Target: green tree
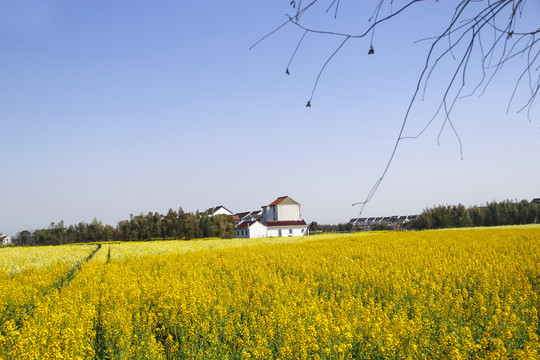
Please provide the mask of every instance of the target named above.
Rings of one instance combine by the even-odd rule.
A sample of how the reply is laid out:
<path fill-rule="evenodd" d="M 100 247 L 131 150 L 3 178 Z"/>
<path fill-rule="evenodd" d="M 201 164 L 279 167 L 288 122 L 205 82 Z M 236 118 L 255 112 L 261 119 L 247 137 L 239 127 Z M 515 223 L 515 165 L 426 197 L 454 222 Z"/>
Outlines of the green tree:
<path fill-rule="evenodd" d="M 232 217 L 227 215 L 216 215 L 212 217 L 212 221 L 216 230 L 216 232 L 214 236 L 222 238 L 233 238 L 235 234 L 235 228 L 236 224 Z"/>
<path fill-rule="evenodd" d="M 27 230 L 23 230 L 17 234 L 13 240 L 13 243 L 16 245 L 31 245 L 30 240 L 31 242 L 31 232 Z"/>

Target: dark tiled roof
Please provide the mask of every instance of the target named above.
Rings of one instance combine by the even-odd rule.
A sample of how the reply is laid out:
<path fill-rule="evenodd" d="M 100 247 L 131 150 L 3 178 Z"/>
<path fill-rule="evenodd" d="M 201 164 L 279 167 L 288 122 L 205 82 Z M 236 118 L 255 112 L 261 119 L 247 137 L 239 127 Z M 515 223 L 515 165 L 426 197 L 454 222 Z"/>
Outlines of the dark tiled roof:
<path fill-rule="evenodd" d="M 303 220 L 290 220 L 288 221 L 267 221 L 266 223 L 268 227 L 275 227 L 294 226 L 307 226 L 306 222 Z"/>
<path fill-rule="evenodd" d="M 231 211 L 226 208 L 222 205 L 219 206 L 218 206 L 211 208 L 207 209 L 206 211 L 212 214 L 217 211 L 221 208 L 222 208 L 231 213 L 232 213 Z"/>
<path fill-rule="evenodd" d="M 351 218 L 349 222 L 351 223 L 360 222 L 364 222 L 368 219 L 366 218 Z"/>
<path fill-rule="evenodd" d="M 236 229 L 246 229 L 248 228 L 257 221 L 250 221 L 246 222 L 243 222 L 237 226 L 236 225 Z"/>
<path fill-rule="evenodd" d="M 237 216 L 241 219 L 245 217 L 251 213 L 249 212 L 243 212 L 235 214 Z"/>

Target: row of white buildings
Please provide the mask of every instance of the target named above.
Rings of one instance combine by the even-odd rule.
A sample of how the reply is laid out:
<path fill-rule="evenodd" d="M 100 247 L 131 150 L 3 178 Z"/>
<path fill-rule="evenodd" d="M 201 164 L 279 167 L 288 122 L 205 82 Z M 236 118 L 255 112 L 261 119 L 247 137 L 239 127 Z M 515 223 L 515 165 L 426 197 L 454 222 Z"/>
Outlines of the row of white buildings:
<path fill-rule="evenodd" d="M 211 215 L 218 215 L 223 214 L 232 216 L 236 223 L 235 233 L 235 237 L 240 238 L 282 237 L 297 236 L 305 236 L 309 234 L 307 223 L 301 217 L 300 204 L 288 196 L 283 196 L 278 198 L 266 206 L 262 206 L 260 210 L 238 213 L 233 213 L 222 205 L 208 210 Z"/>
<path fill-rule="evenodd" d="M 396 216 L 378 217 L 371 217 L 353 218 L 348 222 L 360 228 L 363 228 L 377 225 L 382 224 L 393 226 L 406 223 L 414 220 L 420 215 L 402 215 L 404 216 L 394 215 Z"/>

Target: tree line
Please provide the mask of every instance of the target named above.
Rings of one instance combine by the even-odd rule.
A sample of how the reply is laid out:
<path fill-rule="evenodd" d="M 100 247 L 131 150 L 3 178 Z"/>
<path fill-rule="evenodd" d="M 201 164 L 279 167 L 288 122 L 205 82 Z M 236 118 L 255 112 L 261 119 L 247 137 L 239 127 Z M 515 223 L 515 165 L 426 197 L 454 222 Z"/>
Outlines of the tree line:
<path fill-rule="evenodd" d="M 321 232 L 329 233 L 340 232 L 350 232 L 355 230 L 352 223 L 327 224 L 319 224 L 315 221 L 312 221 L 309 225 L 309 231 L 314 233 Z"/>
<path fill-rule="evenodd" d="M 63 221 L 56 223 L 52 222 L 48 228 L 33 231 L 22 231 L 12 239 L 15 245 L 54 245 L 109 241 L 144 241 L 155 240 L 207 238 L 211 237 L 228 238 L 234 237 L 235 223 L 231 216 L 223 215 L 212 216 L 207 212 L 198 212 L 193 213 L 185 212 L 180 207 L 178 211 L 171 209 L 164 215 L 157 212 L 137 215 L 130 215 L 129 219 L 121 221 L 116 226 L 106 225 L 94 218 L 91 223 L 81 222 L 75 225 L 66 226 Z M 371 230 L 390 230 L 395 229 L 416 230 L 481 226 L 515 225 L 537 223 L 540 218 L 540 203 L 525 201 L 513 201 L 507 200 L 502 202 L 492 202 L 482 206 L 474 206 L 466 208 L 463 204 L 453 205 L 442 205 L 424 210 L 414 221 L 393 226 L 386 224 L 375 225 Z M 311 222 L 309 228 L 311 232 L 351 232 L 365 230 L 355 227 L 350 223 L 346 223 L 334 225 L 323 225 L 316 222 Z"/>
<path fill-rule="evenodd" d="M 419 230 L 428 229 L 451 228 L 478 226 L 520 225 L 525 224 L 538 223 L 540 216 L 540 204 L 525 200 L 519 201 L 513 201 L 508 200 L 501 202 L 493 202 L 489 203 L 484 206 L 474 206 L 466 208 L 463 204 L 448 206 L 437 206 L 423 211 L 410 225 L 411 228 Z"/>
<path fill-rule="evenodd" d="M 483 226 L 519 225 L 526 224 L 538 223 L 540 219 L 540 203 L 536 202 L 530 202 L 526 200 L 518 201 L 505 200 L 501 202 L 492 202 L 482 206 L 474 206 L 466 208 L 463 204 L 453 205 L 441 205 L 426 209 L 414 221 L 400 222 L 393 222 L 393 220 L 372 225 L 368 227 L 359 226 L 355 226 L 350 222 L 333 225 L 319 224 L 314 221 L 309 224 L 309 229 L 311 233 L 323 232 L 348 232 L 386 230 L 418 230 Z"/>
<path fill-rule="evenodd" d="M 231 216 L 223 215 L 212 216 L 206 212 L 202 213 L 198 211 L 194 213 L 184 212 L 180 207 L 178 211 L 170 209 L 166 215 L 150 212 L 146 214 L 135 215 L 130 214 L 130 218 L 119 222 L 116 227 L 105 225 L 95 218 L 91 223 L 80 222 L 79 224 L 66 226 L 63 221 L 56 223 L 51 223 L 48 228 L 35 230 L 34 232 L 22 231 L 13 238 L 13 243 L 17 245 L 58 245 L 74 243 L 81 243 L 111 241 L 140 241 L 178 239 L 190 240 L 196 238 L 207 238 L 211 237 L 230 238 L 234 236 L 235 223 Z"/>
<path fill-rule="evenodd" d="M 309 224 L 309 232 L 315 234 L 320 232 L 323 233 L 347 233 L 370 230 L 371 231 L 388 231 L 395 230 L 395 227 L 391 225 L 385 223 L 381 223 L 370 226 L 369 228 L 357 226 L 350 222 L 346 223 L 330 224 L 319 224 L 314 221 Z"/>

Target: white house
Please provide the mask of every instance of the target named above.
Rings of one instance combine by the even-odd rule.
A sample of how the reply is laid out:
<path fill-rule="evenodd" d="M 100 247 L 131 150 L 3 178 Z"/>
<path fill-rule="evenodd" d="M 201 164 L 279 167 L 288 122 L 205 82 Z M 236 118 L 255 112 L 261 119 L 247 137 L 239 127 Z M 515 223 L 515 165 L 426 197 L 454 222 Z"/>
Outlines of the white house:
<path fill-rule="evenodd" d="M 300 204 L 288 196 L 283 196 L 278 198 L 268 205 L 262 207 L 262 212 L 258 211 L 236 214 L 235 220 L 238 224 L 236 228 L 236 237 L 245 237 L 249 238 L 258 237 L 274 237 L 305 236 L 309 234 L 307 225 L 305 221 L 301 219 Z"/>
<path fill-rule="evenodd" d="M 300 208 L 300 204 L 291 198 L 287 196 L 283 196 L 278 198 L 268 205 L 262 207 L 263 222 L 272 221 L 299 220 L 301 220 Z"/>
<path fill-rule="evenodd" d="M 221 215 L 227 215 L 232 216 L 234 215 L 231 211 L 224 207 L 225 206 L 220 205 L 220 206 L 215 207 L 207 210 L 206 211 L 210 216 Z"/>
<path fill-rule="evenodd" d="M 256 221 L 248 221 L 240 223 L 235 229 L 235 237 L 240 238 L 256 238 L 267 237 L 267 227 L 259 221 L 255 220 Z"/>
<path fill-rule="evenodd" d="M 304 220 L 291 220 L 287 221 L 266 221 L 267 229 L 267 237 L 285 237 L 300 236 L 304 236 L 308 235 L 308 226 Z"/>
<path fill-rule="evenodd" d="M 0 244 L 6 245 L 11 244 L 12 244 L 12 240 L 11 239 L 8 235 L 2 234 L 0 234 Z"/>

